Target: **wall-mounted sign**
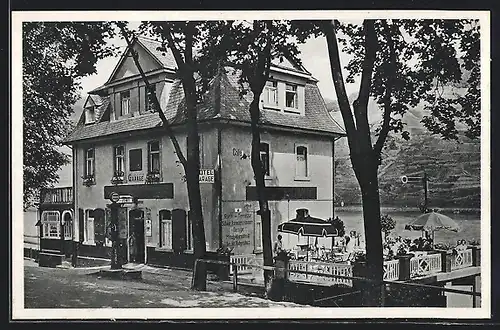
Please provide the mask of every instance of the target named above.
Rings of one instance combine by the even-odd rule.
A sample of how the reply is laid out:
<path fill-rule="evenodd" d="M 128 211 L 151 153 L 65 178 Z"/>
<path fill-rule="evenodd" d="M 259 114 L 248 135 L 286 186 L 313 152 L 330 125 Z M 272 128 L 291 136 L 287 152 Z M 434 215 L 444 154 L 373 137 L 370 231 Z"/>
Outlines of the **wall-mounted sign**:
<path fill-rule="evenodd" d="M 134 203 L 133 196 L 129 195 L 119 195 L 119 199 L 117 203 L 122 204 L 130 204 Z"/>
<path fill-rule="evenodd" d="M 152 220 L 150 219 L 146 219 L 145 222 L 145 234 L 147 237 L 151 237 L 152 235 Z"/>
<path fill-rule="evenodd" d="M 214 169 L 200 169 L 199 180 L 200 183 L 214 183 Z"/>
<path fill-rule="evenodd" d="M 133 182 L 144 181 L 144 173 L 140 172 L 136 172 L 138 173 L 130 173 L 128 176 L 128 180 L 129 182 Z"/>
<path fill-rule="evenodd" d="M 111 193 L 109 198 L 111 202 L 116 203 L 119 201 L 120 197 L 120 195 L 118 193 L 114 192 L 112 193 Z"/>

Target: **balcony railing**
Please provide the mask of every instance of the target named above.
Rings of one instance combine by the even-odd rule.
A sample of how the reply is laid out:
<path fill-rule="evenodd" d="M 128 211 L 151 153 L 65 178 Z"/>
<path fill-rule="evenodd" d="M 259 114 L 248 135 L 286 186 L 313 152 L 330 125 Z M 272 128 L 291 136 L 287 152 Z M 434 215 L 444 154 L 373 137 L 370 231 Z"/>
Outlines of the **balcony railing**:
<path fill-rule="evenodd" d="M 410 277 L 416 277 L 423 276 L 443 271 L 442 270 L 441 254 L 437 253 L 435 254 L 428 254 L 424 255 L 416 256 L 410 259 Z"/>
<path fill-rule="evenodd" d="M 58 204 L 73 203 L 73 191 L 72 187 L 62 187 L 60 188 L 46 188 L 41 191 L 41 204 Z"/>
<path fill-rule="evenodd" d="M 291 260 L 289 263 L 289 269 L 290 273 L 289 277 L 292 282 L 296 280 L 319 283 L 342 284 L 351 287 L 352 285 L 352 280 L 348 279 L 331 277 L 327 277 L 315 275 L 310 275 L 299 273 L 294 273 L 293 270 L 305 271 L 335 275 L 348 276 L 352 276 L 353 274 L 352 266 L 348 264 L 327 263 L 319 262 L 311 262 Z"/>

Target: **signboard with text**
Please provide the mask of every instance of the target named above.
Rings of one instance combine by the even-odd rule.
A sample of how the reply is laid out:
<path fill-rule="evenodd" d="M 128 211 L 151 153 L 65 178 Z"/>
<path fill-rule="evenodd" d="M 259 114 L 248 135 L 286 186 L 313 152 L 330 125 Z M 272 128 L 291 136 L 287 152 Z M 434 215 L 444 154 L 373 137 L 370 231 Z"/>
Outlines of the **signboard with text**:
<path fill-rule="evenodd" d="M 214 183 L 214 178 L 215 176 L 214 171 L 215 173 L 214 169 L 200 169 L 199 180 L 200 183 Z"/>

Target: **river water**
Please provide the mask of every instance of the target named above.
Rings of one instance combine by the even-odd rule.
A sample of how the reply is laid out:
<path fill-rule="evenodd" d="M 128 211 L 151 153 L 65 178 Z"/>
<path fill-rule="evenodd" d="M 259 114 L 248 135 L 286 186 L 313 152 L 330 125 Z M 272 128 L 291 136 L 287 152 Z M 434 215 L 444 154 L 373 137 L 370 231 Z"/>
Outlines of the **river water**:
<path fill-rule="evenodd" d="M 480 241 L 481 234 L 480 221 L 480 213 L 455 213 L 449 210 L 440 210 L 439 213 L 446 215 L 456 221 L 460 228 L 459 232 L 454 232 L 445 230 L 435 231 L 435 243 L 445 243 L 451 245 L 455 245 L 458 239 L 464 239 L 468 241 Z M 391 216 L 395 221 L 396 225 L 395 229 L 391 232 L 391 236 L 398 236 L 407 237 L 413 239 L 421 236 L 422 232 L 405 230 L 405 225 L 421 214 L 420 210 L 414 209 L 404 210 L 386 207 L 382 209 L 382 215 L 387 214 Z M 344 208 L 339 207 L 335 209 L 337 215 L 343 221 L 346 229 L 346 235 L 353 229 L 364 236 L 363 221 L 363 215 L 361 207 L 352 208 L 354 207 Z"/>

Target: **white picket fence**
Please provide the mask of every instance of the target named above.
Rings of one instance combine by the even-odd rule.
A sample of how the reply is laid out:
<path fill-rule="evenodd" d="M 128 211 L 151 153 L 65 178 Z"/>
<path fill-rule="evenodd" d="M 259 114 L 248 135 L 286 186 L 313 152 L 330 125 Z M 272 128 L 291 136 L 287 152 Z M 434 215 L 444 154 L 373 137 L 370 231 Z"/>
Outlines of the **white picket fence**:
<path fill-rule="evenodd" d="M 472 249 L 466 249 L 468 250 L 457 251 L 458 253 L 452 260 L 451 266 L 451 270 L 461 269 L 462 268 L 471 267 L 473 263 L 472 256 Z"/>
<path fill-rule="evenodd" d="M 263 266 L 263 260 L 261 256 L 253 254 L 246 255 L 230 255 L 230 263 L 243 264 L 247 264 L 245 265 L 236 265 L 238 274 L 247 274 L 254 273 L 261 270 L 261 269 L 255 267 L 247 266 L 246 265 L 258 265 Z M 234 274 L 234 269 L 235 265 L 230 265 L 230 275 Z"/>

